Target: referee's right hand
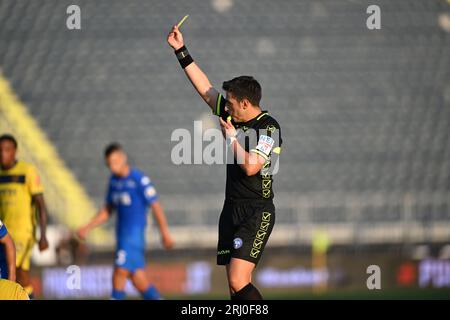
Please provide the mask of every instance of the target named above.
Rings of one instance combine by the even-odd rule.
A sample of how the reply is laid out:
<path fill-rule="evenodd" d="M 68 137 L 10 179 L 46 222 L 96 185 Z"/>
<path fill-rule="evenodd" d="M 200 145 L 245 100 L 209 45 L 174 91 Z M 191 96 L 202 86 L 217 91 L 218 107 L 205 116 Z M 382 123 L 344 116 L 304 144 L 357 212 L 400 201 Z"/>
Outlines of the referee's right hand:
<path fill-rule="evenodd" d="M 175 50 L 176 50 L 184 46 L 183 38 L 182 34 L 179 30 L 177 26 L 178 25 L 174 25 L 171 30 L 167 37 L 167 41 L 171 47 Z"/>

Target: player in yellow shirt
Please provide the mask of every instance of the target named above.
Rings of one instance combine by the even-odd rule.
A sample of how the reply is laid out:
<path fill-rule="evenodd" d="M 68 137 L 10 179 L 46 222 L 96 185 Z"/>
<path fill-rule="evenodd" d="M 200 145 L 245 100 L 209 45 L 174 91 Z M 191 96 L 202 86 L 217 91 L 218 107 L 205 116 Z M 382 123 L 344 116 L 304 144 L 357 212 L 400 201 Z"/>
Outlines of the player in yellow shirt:
<path fill-rule="evenodd" d="M 43 196 L 43 187 L 36 169 L 31 165 L 22 161 L 16 160 L 17 142 L 13 135 L 5 134 L 0 137 L 0 218 L 7 227 L 16 247 L 16 270 L 17 282 L 23 286 L 30 296 L 32 296 L 32 288 L 29 278 L 30 260 L 32 249 L 35 243 L 36 209 L 39 216 L 40 233 L 39 248 L 42 251 L 48 248 L 48 242 L 46 236 L 47 212 Z M 0 256 L 5 253 L 0 250 Z"/>
<path fill-rule="evenodd" d="M 8 280 L 4 279 L 0 279 L 0 300 L 28 300 L 30 299 L 26 291 L 18 283 Z"/>

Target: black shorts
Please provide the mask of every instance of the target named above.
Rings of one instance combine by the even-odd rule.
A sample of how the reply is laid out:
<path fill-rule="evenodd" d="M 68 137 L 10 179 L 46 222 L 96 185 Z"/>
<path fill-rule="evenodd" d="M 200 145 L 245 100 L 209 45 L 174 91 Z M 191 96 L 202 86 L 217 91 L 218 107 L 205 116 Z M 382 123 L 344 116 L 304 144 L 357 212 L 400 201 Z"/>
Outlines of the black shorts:
<path fill-rule="evenodd" d="M 275 208 L 272 201 L 262 200 L 247 200 L 234 201 L 226 200 L 219 221 L 219 235 L 217 255 L 217 265 L 226 265 L 230 263 L 231 258 L 237 258 L 252 262 L 256 265 L 260 259 L 273 228 L 275 221 Z"/>

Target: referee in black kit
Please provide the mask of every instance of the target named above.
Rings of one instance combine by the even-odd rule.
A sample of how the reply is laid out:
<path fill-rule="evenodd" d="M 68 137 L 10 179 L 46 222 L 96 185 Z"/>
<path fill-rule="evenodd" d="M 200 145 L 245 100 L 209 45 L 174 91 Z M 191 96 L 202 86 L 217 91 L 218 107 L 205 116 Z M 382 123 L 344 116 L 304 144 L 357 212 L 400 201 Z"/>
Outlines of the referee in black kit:
<path fill-rule="evenodd" d="M 261 87 L 253 77 L 241 76 L 223 83 L 223 88 L 226 93 L 226 99 L 213 87 L 207 77 L 194 61 L 184 44 L 182 35 L 177 26 L 174 26 L 167 37 L 168 44 L 173 48 L 178 59 L 187 76 L 200 95 L 211 108 L 214 114 L 218 116 L 223 133 L 232 156 L 227 165 L 226 198 L 219 222 L 219 236 L 217 258 L 217 264 L 226 266 L 229 287 L 232 300 L 262 300 L 261 294 L 251 282 L 252 273 L 261 257 L 275 222 L 275 208 L 273 202 L 272 182 L 281 149 L 281 137 L 279 123 L 266 112 L 260 110 Z"/>

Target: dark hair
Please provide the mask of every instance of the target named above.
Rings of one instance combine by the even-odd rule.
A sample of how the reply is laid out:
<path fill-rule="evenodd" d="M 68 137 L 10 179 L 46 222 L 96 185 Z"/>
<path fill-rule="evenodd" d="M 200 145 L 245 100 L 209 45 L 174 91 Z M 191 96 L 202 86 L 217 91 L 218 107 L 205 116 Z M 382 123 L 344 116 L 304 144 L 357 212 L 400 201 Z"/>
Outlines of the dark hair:
<path fill-rule="evenodd" d="M 16 150 L 18 145 L 17 141 L 13 135 L 9 134 L 4 134 L 0 136 L 0 142 L 4 141 L 8 141 L 12 142 Z"/>
<path fill-rule="evenodd" d="M 250 76 L 240 76 L 231 80 L 223 82 L 222 88 L 229 93 L 233 94 L 234 97 L 239 101 L 246 99 L 255 106 L 259 106 L 261 98 L 262 90 L 260 85 L 257 80 Z"/>
<path fill-rule="evenodd" d="M 104 153 L 104 157 L 107 158 L 114 152 L 119 151 L 123 151 L 123 150 L 122 146 L 118 143 L 116 142 L 112 142 L 114 143 L 111 143 L 105 148 Z"/>

